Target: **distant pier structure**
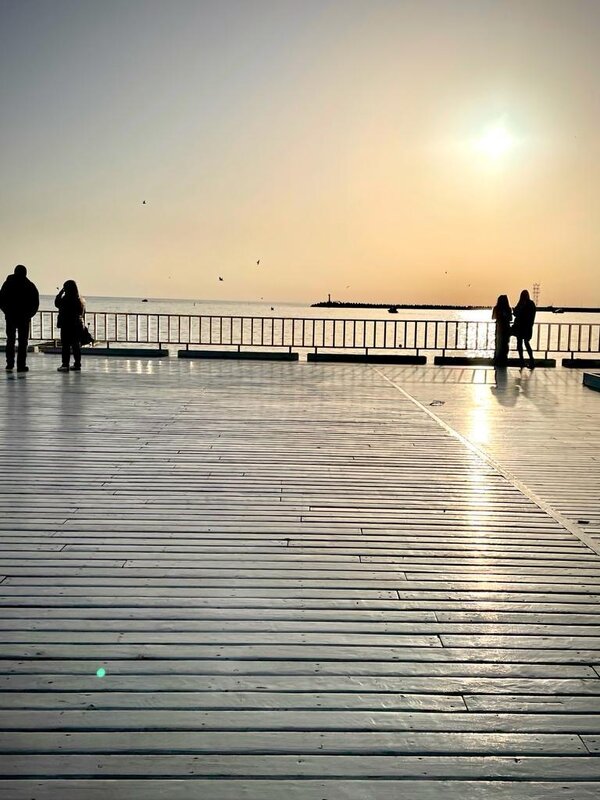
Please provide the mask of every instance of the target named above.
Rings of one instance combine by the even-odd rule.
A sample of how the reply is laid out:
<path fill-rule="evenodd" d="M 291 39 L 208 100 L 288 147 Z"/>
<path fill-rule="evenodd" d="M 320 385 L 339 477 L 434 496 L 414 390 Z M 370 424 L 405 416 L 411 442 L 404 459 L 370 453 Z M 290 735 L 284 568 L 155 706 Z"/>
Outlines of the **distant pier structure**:
<path fill-rule="evenodd" d="M 539 305 L 540 289 L 540 284 L 536 282 L 536 283 L 533 284 L 532 295 L 533 302 L 534 302 L 536 306 Z"/>

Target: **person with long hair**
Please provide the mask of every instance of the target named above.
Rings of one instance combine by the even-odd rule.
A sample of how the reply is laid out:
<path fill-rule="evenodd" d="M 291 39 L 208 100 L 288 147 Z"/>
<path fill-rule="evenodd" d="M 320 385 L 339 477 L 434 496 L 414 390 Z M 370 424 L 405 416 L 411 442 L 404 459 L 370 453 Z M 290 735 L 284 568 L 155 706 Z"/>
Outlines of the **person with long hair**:
<path fill-rule="evenodd" d="M 536 308 L 535 304 L 531 299 L 528 290 L 525 289 L 521 292 L 519 301 L 517 305 L 514 309 L 514 323 L 512 331 L 517 340 L 517 347 L 521 368 L 525 364 L 523 356 L 523 346 L 524 342 L 528 353 L 530 361 L 529 365 L 532 370 L 535 366 L 535 363 L 532 349 L 530 343 L 532 336 L 534 322 L 536 314 Z"/>
<path fill-rule="evenodd" d="M 500 295 L 497 300 L 492 312 L 492 319 L 496 321 L 495 340 L 494 365 L 500 367 L 505 367 L 507 363 L 511 331 L 512 311 L 507 295 Z"/>
<path fill-rule="evenodd" d="M 62 365 L 58 368 L 58 372 L 66 372 L 70 370 L 81 371 L 81 336 L 83 328 L 83 318 L 86 310 L 75 280 L 67 280 L 55 298 L 55 305 L 58 309 L 58 319 L 57 323 L 61 333 Z M 69 367 L 71 350 L 73 355 L 73 365 Z"/>

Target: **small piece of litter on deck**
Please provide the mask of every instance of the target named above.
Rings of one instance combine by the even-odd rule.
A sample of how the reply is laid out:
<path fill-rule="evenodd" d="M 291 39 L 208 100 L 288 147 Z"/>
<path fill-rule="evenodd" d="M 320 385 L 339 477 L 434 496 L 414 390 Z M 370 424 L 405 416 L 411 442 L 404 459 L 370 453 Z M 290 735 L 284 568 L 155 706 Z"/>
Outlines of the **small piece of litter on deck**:
<path fill-rule="evenodd" d="M 96 672 L 96 676 L 101 678 L 105 676 L 106 672 L 104 668 L 99 668 Z"/>
<path fill-rule="evenodd" d="M 433 406 L 440 406 L 445 404 L 445 401 L 438 400 L 434 400 L 428 405 Z"/>
<path fill-rule="evenodd" d="M 576 521 L 578 522 L 577 523 L 582 525 L 586 525 L 590 523 L 590 521 L 589 520 L 581 519 Z"/>

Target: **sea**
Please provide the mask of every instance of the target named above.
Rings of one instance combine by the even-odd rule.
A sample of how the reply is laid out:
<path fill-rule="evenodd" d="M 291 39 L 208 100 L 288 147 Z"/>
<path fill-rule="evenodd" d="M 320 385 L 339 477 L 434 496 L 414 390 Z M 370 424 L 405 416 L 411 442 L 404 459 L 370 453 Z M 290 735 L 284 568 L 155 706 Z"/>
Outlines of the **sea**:
<path fill-rule="evenodd" d="M 461 310 L 420 308 L 398 309 L 398 313 L 390 314 L 387 308 L 314 307 L 307 304 L 272 302 L 185 300 L 179 299 L 88 296 L 86 300 L 86 322 L 97 343 L 107 342 L 142 345 L 148 347 L 159 344 L 172 349 L 178 346 L 203 346 L 292 348 L 303 354 L 313 348 L 343 348 L 378 350 L 402 349 L 406 351 L 429 350 L 461 350 L 488 356 L 494 349 L 495 326 L 491 322 L 491 308 Z M 537 315 L 532 346 L 536 352 L 598 352 L 600 348 L 600 314 L 583 312 L 556 313 L 541 311 Z M 32 341 L 50 341 L 59 338 L 55 313 L 41 313 L 34 318 L 31 331 Z M 54 311 L 54 296 L 41 296 L 40 311 Z M 0 339 L 3 338 L 3 320 L 0 320 Z"/>
<path fill-rule="evenodd" d="M 86 309 L 91 312 L 130 313 L 211 316 L 226 316 L 294 318 L 380 320 L 387 319 L 473 321 L 489 321 L 491 317 L 491 308 L 461 310 L 417 308 L 398 310 L 398 314 L 391 315 L 386 308 L 359 308 L 313 307 L 309 304 L 278 302 L 227 301 L 192 300 L 159 298 L 148 298 L 146 303 L 143 298 L 88 296 L 86 300 Z M 600 324 L 600 313 L 582 312 L 567 312 L 560 314 L 549 312 L 538 312 L 536 322 Z M 54 296 L 44 295 L 40 299 L 40 309 L 49 310 L 54 309 Z"/>

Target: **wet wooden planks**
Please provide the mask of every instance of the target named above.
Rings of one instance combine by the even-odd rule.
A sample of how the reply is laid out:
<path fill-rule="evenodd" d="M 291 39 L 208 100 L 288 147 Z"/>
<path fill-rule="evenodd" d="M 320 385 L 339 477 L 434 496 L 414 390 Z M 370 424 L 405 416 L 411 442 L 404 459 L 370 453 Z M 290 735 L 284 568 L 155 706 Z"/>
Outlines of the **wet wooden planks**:
<path fill-rule="evenodd" d="M 31 800 L 31 792 L 35 792 L 35 800 L 53 800 L 58 797 L 68 800 L 105 800 L 106 796 L 118 800 L 143 797 L 149 800 L 205 800 L 208 796 L 212 800 L 279 800 L 284 797 L 293 800 L 356 800 L 361 797 L 370 800 L 395 800 L 403 796 L 418 798 L 422 800 L 438 800 L 442 797 L 454 800 L 520 800 L 596 800 L 600 786 L 600 782 L 583 779 L 576 782 L 525 780 L 468 780 L 424 779 L 382 780 L 366 779 L 343 780 L 335 779 L 317 780 L 293 778 L 207 780 L 193 775 L 186 779 L 107 779 L 83 780 L 79 779 L 47 781 L 5 781 L 3 787 L 11 800 Z"/>
<path fill-rule="evenodd" d="M 430 409 L 465 437 L 485 450 L 551 506 L 564 515 L 584 534 L 591 535 L 600 549 L 600 454 L 599 396 L 582 386 L 580 371 L 558 370 L 554 372 L 508 369 L 505 374 L 495 374 L 493 370 L 461 370 L 443 369 L 437 372 L 425 370 L 418 383 L 411 378 L 405 387 L 418 400 L 427 406 L 433 396 L 444 403 Z M 405 380 L 399 368 L 381 367 L 387 378 Z"/>
<path fill-rule="evenodd" d="M 82 375 L 56 375 L 43 359 L 34 359 L 28 378 L 2 384 L 0 524 L 0 690 L 0 793 L 12 798 L 106 797 L 335 798 L 439 797 L 586 798 L 597 795 L 600 681 L 600 558 L 588 546 L 391 385 L 378 370 L 365 365 L 95 362 Z M 430 369 L 402 371 L 406 392 L 421 391 Z M 478 402 L 463 396 L 463 417 L 478 413 Z"/>

